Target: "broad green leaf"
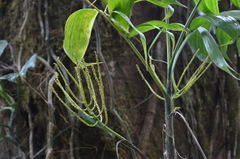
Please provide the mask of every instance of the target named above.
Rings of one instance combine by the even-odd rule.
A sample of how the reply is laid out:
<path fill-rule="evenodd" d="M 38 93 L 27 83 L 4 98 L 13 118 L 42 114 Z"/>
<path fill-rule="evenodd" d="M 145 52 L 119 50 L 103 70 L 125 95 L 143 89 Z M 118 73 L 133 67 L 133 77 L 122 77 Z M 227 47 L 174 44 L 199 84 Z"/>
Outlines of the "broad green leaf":
<path fill-rule="evenodd" d="M 220 50 L 219 49 L 218 45 L 215 41 L 215 40 L 209 32 L 204 28 L 201 27 L 198 29 L 201 34 L 203 39 L 203 43 L 207 51 L 210 56 L 211 60 L 221 69 L 233 76 L 232 72 L 231 73 L 230 69 L 233 70 L 232 69 L 228 64 L 224 58 Z"/>
<path fill-rule="evenodd" d="M 190 46 L 193 51 L 192 46 L 195 50 L 196 49 L 200 49 L 200 52 L 204 54 L 204 55 L 208 54 L 215 65 L 219 67 L 221 69 L 229 74 L 233 77 L 237 79 L 236 75 L 235 77 L 232 71 L 234 71 L 228 64 L 225 59 L 220 50 L 218 45 L 215 40 L 212 36 L 205 28 L 201 27 L 199 27 L 197 31 L 197 36 L 199 36 L 197 40 L 194 44 L 197 45 L 193 47 L 193 44 L 194 43 L 191 43 Z M 196 39 L 195 35 L 190 38 L 192 42 L 192 40 L 194 40 L 195 37 Z"/>
<path fill-rule="evenodd" d="M 236 42 L 237 47 L 238 51 L 238 55 L 240 56 L 240 38 L 238 38 Z"/>
<path fill-rule="evenodd" d="M 11 82 L 17 83 L 17 78 L 20 76 L 19 73 L 10 73 L 8 74 L 7 74 L 3 76 L 0 77 L 0 80 L 7 80 Z"/>
<path fill-rule="evenodd" d="M 160 0 L 162 1 L 158 0 L 136 0 L 135 3 L 143 1 L 147 1 L 151 3 L 160 7 L 167 8 L 168 8 L 168 5 L 175 4 L 183 7 L 187 7 L 176 0 Z"/>
<path fill-rule="evenodd" d="M 227 11 L 221 12 L 222 17 L 223 16 L 229 16 L 234 18 L 240 20 L 240 10 L 229 10 L 231 11 Z"/>
<path fill-rule="evenodd" d="M 11 82 L 17 83 L 17 78 L 20 76 L 25 76 L 27 72 L 28 69 L 31 68 L 35 67 L 37 55 L 35 53 L 24 65 L 20 71 L 19 73 L 10 73 L 1 77 L 0 76 L 0 80 L 7 80 Z"/>
<path fill-rule="evenodd" d="M 21 72 L 20 70 L 19 75 L 24 76 L 25 76 L 28 69 L 30 68 L 34 68 L 36 63 L 37 55 L 38 54 L 36 54 L 32 55 L 32 56 L 24 65 L 21 69 Z"/>
<path fill-rule="evenodd" d="M 218 41 L 219 46 L 220 44 L 220 49 L 224 57 L 225 58 L 230 61 L 230 60 L 226 53 L 227 53 L 228 45 L 232 43 L 233 43 L 233 42 L 229 36 L 222 30 L 218 28 L 216 30 L 216 37 Z"/>
<path fill-rule="evenodd" d="M 65 52 L 70 59 L 76 64 L 81 62 L 86 52 L 89 42 L 93 25 L 96 17 L 98 13 L 98 11 L 93 9 L 81 9 L 71 14 L 67 20 L 66 24 L 65 25 L 64 38 L 64 42 L 63 47 Z"/>
<path fill-rule="evenodd" d="M 184 25 L 183 25 L 179 23 L 173 23 L 169 24 L 161 21 L 155 20 L 151 20 L 153 21 L 149 21 L 139 25 L 135 27 L 137 30 L 143 33 L 157 28 L 160 27 L 166 29 L 177 31 L 183 31 L 185 30 Z M 132 37 L 138 34 L 138 32 L 134 29 L 133 28 L 130 32 L 129 37 Z"/>
<path fill-rule="evenodd" d="M 203 43 L 202 36 L 198 30 L 196 30 L 191 36 L 188 41 L 188 43 L 193 54 L 195 54 L 197 51 L 197 56 L 200 61 L 204 61 L 207 58 L 208 54 L 206 48 L 205 48 Z"/>
<path fill-rule="evenodd" d="M 206 19 L 201 16 L 199 17 L 197 17 L 193 19 L 190 25 L 190 30 L 192 31 L 196 29 L 201 26 L 203 26 L 203 25 L 208 23 L 207 19 Z"/>
<path fill-rule="evenodd" d="M 0 40 L 0 56 L 1 56 L 5 48 L 7 47 L 8 43 L 6 40 Z"/>
<path fill-rule="evenodd" d="M 224 31 L 225 33 L 229 35 L 232 39 L 233 40 L 235 41 L 238 37 L 240 34 L 240 25 L 237 20 L 232 17 L 228 16 L 212 15 L 207 15 L 203 16 L 205 18 L 212 24 L 217 27 Z"/>
<path fill-rule="evenodd" d="M 173 4 L 180 5 L 178 6 L 187 7 L 176 0 L 162 0 L 162 2 L 164 2 L 170 5 Z"/>
<path fill-rule="evenodd" d="M 238 37 L 240 34 L 240 25 L 237 20 L 230 16 L 216 15 L 211 14 L 207 14 L 207 15 L 202 16 L 194 19 L 191 24 L 190 26 L 190 30 L 194 30 L 200 26 L 204 25 L 202 24 L 207 24 L 207 21 L 212 24 L 216 27 L 219 28 L 224 31 L 227 35 L 231 37 L 231 40 L 235 41 Z"/>
<path fill-rule="evenodd" d="M 134 3 L 134 0 L 109 0 L 108 3 L 108 9 L 109 13 L 113 19 L 114 19 L 123 27 L 122 28 L 120 27 L 120 28 L 118 27 L 122 33 L 123 32 L 128 31 L 129 27 L 129 25 L 123 17 L 118 14 L 116 14 L 112 11 L 117 11 L 122 13 L 126 15 L 129 19 L 130 18 Z M 121 29 L 123 28 L 124 28 L 125 29 Z"/>
<path fill-rule="evenodd" d="M 136 0 L 135 3 L 143 1 L 147 1 L 155 5 L 160 7 L 167 8 L 168 6 L 168 4 L 164 2 L 156 0 Z"/>
<path fill-rule="evenodd" d="M 105 6 L 108 4 L 108 0 L 101 0 Z"/>
<path fill-rule="evenodd" d="M 204 13 L 213 13 L 218 15 L 219 14 L 218 1 L 219 0 L 202 0 L 202 1 L 199 6 L 198 9 L 200 10 Z M 194 0 L 195 4 L 200 0 Z"/>
<path fill-rule="evenodd" d="M 142 43 L 144 54 L 144 56 L 146 64 L 147 64 L 148 60 L 147 62 L 148 59 L 147 56 L 148 58 L 147 53 L 147 48 L 146 39 L 143 33 L 141 32 L 137 29 L 135 27 L 131 22 L 129 18 L 124 14 L 120 12 L 116 11 L 114 11 L 114 13 L 119 14 L 132 28 L 139 34 L 141 43 Z"/>
<path fill-rule="evenodd" d="M 232 3 L 239 9 L 240 9 L 240 1 L 238 0 L 231 0 Z"/>

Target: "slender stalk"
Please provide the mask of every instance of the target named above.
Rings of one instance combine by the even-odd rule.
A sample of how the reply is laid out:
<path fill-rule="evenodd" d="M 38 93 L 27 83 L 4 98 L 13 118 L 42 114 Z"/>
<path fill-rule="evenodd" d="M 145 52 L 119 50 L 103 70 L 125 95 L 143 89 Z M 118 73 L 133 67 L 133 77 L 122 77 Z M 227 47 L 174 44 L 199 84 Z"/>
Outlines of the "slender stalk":
<path fill-rule="evenodd" d="M 161 81 L 158 77 L 157 75 L 145 61 L 144 57 L 143 57 L 139 51 L 127 36 L 121 32 L 118 33 L 125 39 L 125 40 L 134 52 L 138 57 L 141 62 L 146 68 L 153 79 L 163 94 L 163 96 L 166 92 L 165 88 Z M 118 29 L 115 25 L 105 13 L 99 9 L 88 0 L 85 0 L 88 4 L 99 12 L 117 31 Z"/>
<path fill-rule="evenodd" d="M 201 153 L 203 158 L 206 159 L 208 158 L 206 156 L 198 141 L 196 137 L 193 132 L 188 123 L 182 114 L 177 111 L 175 113 L 179 115 L 184 122 L 187 127 L 188 130 L 193 138 L 193 140 L 195 143 L 197 147 Z"/>
<path fill-rule="evenodd" d="M 167 159 L 174 159 L 175 157 L 175 150 L 174 135 L 173 118 L 174 117 L 170 115 L 172 111 L 172 82 L 173 84 L 172 78 L 172 74 L 171 70 L 170 63 L 172 57 L 171 50 L 170 38 L 168 34 L 166 34 L 166 38 L 167 56 L 167 65 L 168 63 L 167 72 L 167 76 L 166 89 L 165 102 L 165 120 L 166 128 L 165 147 L 165 153 L 164 157 Z M 166 23 L 169 23 L 169 21 L 170 20 L 166 19 Z M 165 9 L 166 14 L 167 13 L 167 9 Z"/>
<path fill-rule="evenodd" d="M 192 20 L 193 19 L 198 7 L 202 1 L 203 0 L 199 0 L 195 6 L 194 7 L 188 18 L 184 27 L 186 30 L 188 28 Z M 180 36 L 176 44 L 176 47 L 174 49 L 174 53 L 177 51 L 182 43 L 183 39 L 185 35 L 185 34 L 184 30 L 183 32 L 181 32 Z"/>
<path fill-rule="evenodd" d="M 172 81 L 170 76 L 169 78 L 168 76 L 166 85 L 167 89 L 167 93 L 165 97 L 165 122 L 166 126 L 165 130 L 166 135 L 165 142 L 165 150 L 164 155 L 165 159 L 174 159 L 175 157 L 175 150 L 174 133 L 173 120 L 173 116 L 170 115 L 172 111 L 172 94 L 171 96 L 172 88 Z"/>
<path fill-rule="evenodd" d="M 29 136 L 29 158 L 32 159 L 33 159 L 33 152 L 34 154 L 33 145 L 34 147 L 33 142 L 33 125 L 32 121 L 31 117 L 32 119 L 30 112 L 28 114 L 28 120 L 30 129 Z"/>
<path fill-rule="evenodd" d="M 52 145 L 53 147 L 53 139 L 52 141 L 53 133 L 53 111 L 54 107 L 53 109 L 52 92 L 53 94 L 51 87 L 50 87 L 53 83 L 55 78 L 55 74 L 49 81 L 48 92 L 48 117 L 47 121 L 48 119 L 47 134 L 47 146 L 46 155 L 46 159 L 50 159 L 52 156 L 52 152 L 53 150 Z"/>
<path fill-rule="evenodd" d="M 126 140 L 127 142 L 127 139 L 122 136 L 107 126 L 105 126 L 107 125 L 101 122 L 99 122 L 97 123 L 103 127 L 103 129 L 104 129 L 108 132 L 112 134 L 118 138 L 122 140 Z"/>

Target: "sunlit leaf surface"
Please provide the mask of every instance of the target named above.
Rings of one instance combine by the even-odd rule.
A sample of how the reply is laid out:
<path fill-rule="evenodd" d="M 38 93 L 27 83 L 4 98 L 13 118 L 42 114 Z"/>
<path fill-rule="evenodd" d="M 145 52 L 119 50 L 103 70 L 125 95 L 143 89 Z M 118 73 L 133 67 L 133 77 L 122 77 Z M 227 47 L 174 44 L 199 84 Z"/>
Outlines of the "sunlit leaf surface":
<path fill-rule="evenodd" d="M 71 14 L 67 20 L 65 27 L 64 36 L 64 42 L 63 47 L 65 52 L 72 61 L 76 64 L 81 62 L 86 52 L 89 42 L 93 25 L 96 17 L 98 13 L 99 12 L 93 9 L 81 9 Z"/>

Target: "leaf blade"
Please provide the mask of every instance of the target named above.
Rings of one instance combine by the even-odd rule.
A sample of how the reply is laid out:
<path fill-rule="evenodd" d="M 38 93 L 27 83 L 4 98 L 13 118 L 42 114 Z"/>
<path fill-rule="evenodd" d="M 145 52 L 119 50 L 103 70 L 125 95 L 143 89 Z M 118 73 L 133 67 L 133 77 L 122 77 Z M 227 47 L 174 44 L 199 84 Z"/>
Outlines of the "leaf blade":
<path fill-rule="evenodd" d="M 143 33 L 157 28 L 160 27 L 171 30 L 178 31 L 185 31 L 184 25 L 183 25 L 179 23 L 173 23 L 169 24 L 161 21 L 155 20 L 151 20 L 153 21 L 149 21 L 139 25 L 135 27 L 137 30 Z M 132 29 L 129 34 L 129 37 L 132 37 L 138 34 L 138 32 L 134 29 Z"/>
<path fill-rule="evenodd" d="M 32 55 L 31 57 L 24 65 L 21 69 L 21 72 L 20 70 L 19 75 L 24 76 L 25 76 L 28 69 L 30 68 L 34 68 L 36 64 L 37 54 Z"/>
<path fill-rule="evenodd" d="M 239 9 L 240 9 L 240 1 L 238 0 L 231 0 L 232 3 Z"/>
<path fill-rule="evenodd" d="M 158 0 L 137 0 L 133 3 L 136 3 L 142 1 L 147 1 L 155 5 L 160 6 L 158 7 L 168 8 L 168 5 L 174 4 L 187 8 L 187 7 L 176 0 L 160 0 L 162 1 Z"/>
<path fill-rule="evenodd" d="M 205 18 L 211 23 L 215 26 L 219 28 L 229 35 L 234 41 L 235 41 L 240 34 L 240 26 L 237 20 L 230 16 L 213 15 L 204 15 L 203 17 Z"/>
<path fill-rule="evenodd" d="M 6 40 L 0 40 L 0 57 L 4 51 L 5 48 L 7 47 L 8 43 Z"/>
<path fill-rule="evenodd" d="M 63 46 L 65 52 L 70 59 L 76 64 L 76 63 L 80 63 L 86 52 L 89 42 L 93 25 L 95 20 L 98 13 L 98 11 L 94 9 L 81 9 L 71 14 L 67 20 L 65 27 L 64 36 L 65 34 Z"/>
<path fill-rule="evenodd" d="M 128 31 L 129 27 L 129 25 L 125 20 L 123 17 L 118 14 L 114 13 L 114 11 L 116 11 L 120 12 L 124 14 L 129 18 L 130 18 L 132 11 L 134 3 L 134 0 L 109 0 L 108 3 L 108 9 L 109 13 L 113 19 L 114 19 L 125 29 L 120 28 L 122 27 L 117 27 L 123 32 Z"/>
<path fill-rule="evenodd" d="M 204 13 L 213 13 L 218 15 L 219 14 L 218 1 L 219 0 L 202 0 L 202 1 L 199 6 L 198 9 L 202 11 Z M 199 0 L 194 0 L 195 4 L 198 3 Z"/>
<path fill-rule="evenodd" d="M 194 44 L 196 44 L 195 49 L 200 49 L 200 52 L 204 54 L 203 55 L 207 56 L 208 54 L 210 57 L 210 58 L 212 61 L 216 66 L 224 71 L 236 79 L 240 80 L 232 73 L 236 71 L 232 69 L 227 62 L 224 57 L 218 46 L 218 45 L 215 40 L 209 32 L 209 31 L 202 27 L 199 27 L 196 32 L 197 32 L 198 37 L 198 41 Z M 196 38 L 196 36 L 192 36 L 191 39 Z M 202 42 L 201 40 L 202 38 Z M 191 45 L 190 47 L 192 47 Z"/>

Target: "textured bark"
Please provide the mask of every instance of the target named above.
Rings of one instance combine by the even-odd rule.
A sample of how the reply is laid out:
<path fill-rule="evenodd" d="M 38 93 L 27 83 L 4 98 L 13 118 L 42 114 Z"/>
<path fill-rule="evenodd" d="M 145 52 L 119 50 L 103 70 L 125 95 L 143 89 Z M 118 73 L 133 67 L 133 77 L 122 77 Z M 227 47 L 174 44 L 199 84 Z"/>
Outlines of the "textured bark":
<path fill-rule="evenodd" d="M 148 102 L 144 118 L 143 119 L 143 123 L 139 132 L 138 141 L 138 148 L 145 154 L 147 154 L 149 147 L 149 140 L 152 130 L 152 129 L 154 125 L 154 121 L 156 113 L 156 110 L 158 98 L 155 96 L 151 95 L 148 100 Z M 140 158 L 140 156 L 137 157 Z"/>

